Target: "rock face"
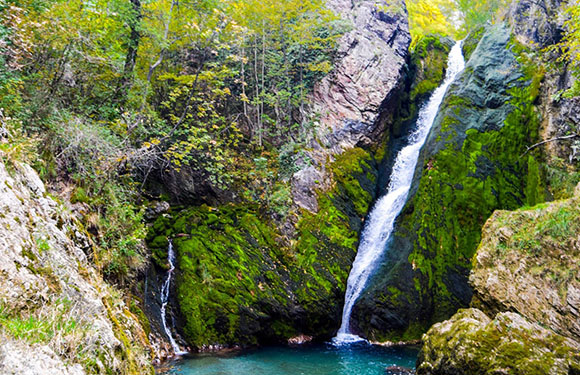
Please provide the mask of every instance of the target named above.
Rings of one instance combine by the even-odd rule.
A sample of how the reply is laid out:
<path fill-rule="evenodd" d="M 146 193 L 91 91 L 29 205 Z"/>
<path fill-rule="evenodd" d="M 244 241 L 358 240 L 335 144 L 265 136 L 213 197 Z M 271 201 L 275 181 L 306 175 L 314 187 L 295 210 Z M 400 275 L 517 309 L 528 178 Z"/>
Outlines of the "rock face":
<path fill-rule="evenodd" d="M 327 190 L 332 183 L 332 176 L 326 167 L 328 158 L 357 146 L 367 146 L 380 144 L 385 138 L 388 126 L 392 125 L 401 99 L 400 95 L 407 77 L 406 61 L 408 57 L 408 49 L 411 39 L 409 33 L 406 8 L 402 1 L 396 1 L 389 5 L 381 5 L 374 1 L 327 0 L 327 6 L 339 14 L 343 19 L 351 24 L 352 29 L 343 36 L 339 42 L 337 57 L 332 72 L 316 85 L 312 97 L 312 114 L 320 115 L 317 133 L 318 140 L 311 141 L 312 150 L 308 152 L 309 159 L 313 161 L 313 166 L 306 165 L 292 178 L 292 188 L 295 205 L 311 212 L 316 212 L 317 205 L 314 201 L 318 190 Z M 320 176 L 316 181 L 305 181 L 304 174 Z M 300 199 L 306 196 L 310 199 Z"/>
<path fill-rule="evenodd" d="M 388 245 L 383 262 L 353 311 L 354 320 L 359 322 L 358 332 L 376 341 L 416 339 L 433 323 L 449 317 L 461 306 L 467 306 L 471 298 L 471 291 L 467 282 L 472 257 L 480 240 L 480 231 L 486 219 L 497 208 L 518 208 L 527 201 L 526 191 L 536 192 L 539 180 L 529 174 L 527 161 L 513 156 L 524 153 L 526 144 L 533 144 L 539 123 L 533 104 L 541 76 L 526 75 L 512 48 L 509 29 L 504 25 L 497 25 L 486 31 L 466 64 L 465 69 L 448 91 L 420 157 L 409 199 L 396 224 L 395 234 Z M 535 194 L 533 199 L 543 199 Z"/>
<path fill-rule="evenodd" d="M 37 174 L 28 165 L 0 162 L 0 342 L 0 374 L 82 374 L 86 372 L 135 374 L 152 373 L 146 348 L 147 340 L 142 328 L 115 291 L 103 281 L 89 262 L 86 255 L 91 249 L 90 242 L 73 218 L 59 204 L 49 197 Z"/>
<path fill-rule="evenodd" d="M 504 311 L 517 311 L 529 319 L 553 330 L 559 334 L 580 341 L 580 195 L 569 200 L 552 203 L 544 208 L 511 212 L 496 211 L 483 228 L 483 239 L 474 259 L 474 267 L 469 279 L 474 291 L 473 305 L 492 314 Z"/>
<path fill-rule="evenodd" d="M 178 255 L 176 285 L 176 294 L 183 321 L 183 336 L 192 347 L 202 350 L 215 345 L 245 345 L 283 343 L 296 336 L 311 336 L 317 339 L 329 339 L 339 326 L 346 281 L 355 253 L 362 218 L 366 213 L 373 198 L 374 186 L 369 180 L 376 180 L 376 163 L 369 153 L 359 148 L 354 148 L 338 156 L 336 161 L 329 165 L 335 184 L 329 192 L 317 194 L 318 213 L 304 212 L 295 229 L 297 233 L 296 240 L 289 242 L 272 221 L 260 213 L 259 208 L 251 205 L 226 205 L 215 208 L 204 206 L 191 208 L 160 217 L 154 224 L 147 239 L 154 252 L 153 258 L 162 261 L 167 257 L 167 238 L 171 238 Z"/>
<path fill-rule="evenodd" d="M 321 125 L 332 130 L 335 134 L 333 141 L 339 143 L 342 148 L 350 148 L 360 142 L 369 143 L 376 141 L 369 136 L 382 133 L 385 124 L 377 121 L 381 111 L 391 104 L 404 79 L 407 51 L 410 41 L 404 2 L 395 1 L 389 5 L 381 5 L 374 1 L 327 0 L 327 6 L 352 24 L 352 30 L 346 33 L 339 42 L 337 62 L 332 73 L 323 79 L 315 88 L 313 96 L 314 110 L 321 114 Z M 343 140 L 336 136 L 346 129 L 350 129 L 351 137 Z M 362 127 L 355 124 L 364 124 Z"/>
<path fill-rule="evenodd" d="M 542 374 L 564 375 L 577 374 L 580 369 L 580 345 L 541 326 L 531 322 L 520 315 L 509 312 L 500 313 L 491 319 L 479 309 L 467 309 L 460 311 L 447 321 L 434 325 L 424 337 L 422 350 L 418 357 L 417 375 L 448 375 L 519 374 L 523 375 Z"/>
<path fill-rule="evenodd" d="M 580 374 L 580 293 L 580 184 L 575 196 L 569 200 L 540 205 L 531 209 L 511 212 L 498 211 L 489 219 L 484 228 L 482 241 L 474 261 L 474 266 L 469 280 L 475 292 L 471 305 L 475 308 L 460 311 L 447 321 L 434 325 L 423 338 L 423 346 L 418 361 L 418 374 L 479 374 L 498 373 L 521 374 Z"/>

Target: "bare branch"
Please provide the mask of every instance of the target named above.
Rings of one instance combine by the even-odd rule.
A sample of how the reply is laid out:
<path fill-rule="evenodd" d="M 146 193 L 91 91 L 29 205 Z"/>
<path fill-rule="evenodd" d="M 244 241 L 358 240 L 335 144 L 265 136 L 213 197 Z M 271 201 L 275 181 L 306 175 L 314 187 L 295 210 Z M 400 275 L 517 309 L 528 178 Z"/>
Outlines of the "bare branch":
<path fill-rule="evenodd" d="M 571 139 L 576 138 L 580 138 L 580 134 L 576 133 L 570 135 L 552 138 L 547 140 L 542 141 L 533 145 L 529 146 L 526 147 L 526 151 L 519 157 L 521 157 L 525 156 L 528 152 L 537 147 L 547 143 L 557 141 Z"/>

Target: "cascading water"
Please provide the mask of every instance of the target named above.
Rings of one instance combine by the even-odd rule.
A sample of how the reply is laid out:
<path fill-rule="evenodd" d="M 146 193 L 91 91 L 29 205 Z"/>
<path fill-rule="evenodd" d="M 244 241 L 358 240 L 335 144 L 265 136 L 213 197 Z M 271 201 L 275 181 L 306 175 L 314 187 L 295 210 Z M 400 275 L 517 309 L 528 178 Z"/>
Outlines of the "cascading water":
<path fill-rule="evenodd" d="M 175 269 L 175 254 L 172 243 L 173 242 L 169 241 L 168 252 L 168 260 L 170 267 L 167 273 L 167 277 L 161 288 L 161 307 L 160 309 L 162 322 L 164 330 L 168 338 L 174 352 L 177 355 L 185 354 L 187 352 L 182 352 L 174 338 L 170 329 L 168 326 L 166 316 L 166 308 L 169 300 L 170 290 L 171 281 L 173 273 Z"/>
<path fill-rule="evenodd" d="M 459 72 L 463 70 L 465 63 L 461 49 L 461 42 L 457 42 L 450 51 L 448 59 L 448 66 L 444 82 L 435 90 L 426 104 L 420 109 L 416 125 L 416 130 L 410 135 L 408 144 L 398 154 L 395 161 L 386 194 L 377 201 L 372 210 L 365 225 L 356 257 L 347 281 L 347 286 L 341 326 L 336 336 L 332 341 L 336 344 L 345 344 L 365 340 L 350 331 L 350 318 L 353 306 L 363 290 L 377 263 L 381 257 L 387 242 L 393 230 L 395 220 L 406 202 L 421 149 L 428 135 L 446 91 Z"/>

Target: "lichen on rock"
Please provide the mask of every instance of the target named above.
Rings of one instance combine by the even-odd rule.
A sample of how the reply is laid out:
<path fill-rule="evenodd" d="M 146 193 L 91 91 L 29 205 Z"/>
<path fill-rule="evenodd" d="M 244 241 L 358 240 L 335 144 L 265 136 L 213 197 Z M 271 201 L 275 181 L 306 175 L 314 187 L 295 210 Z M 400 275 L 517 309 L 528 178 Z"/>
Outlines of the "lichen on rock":
<path fill-rule="evenodd" d="M 19 373 L 26 363 L 26 374 L 72 374 L 99 373 L 140 374 L 153 372 L 147 351 L 148 341 L 139 322 L 131 313 L 116 290 L 106 284 L 89 261 L 90 243 L 81 226 L 62 206 L 50 197 L 35 171 L 27 164 L 13 163 L 7 165 L 0 161 L 0 336 L 2 344 L 0 351 L 0 373 Z M 19 365 L 12 356 L 16 353 L 21 356 Z"/>

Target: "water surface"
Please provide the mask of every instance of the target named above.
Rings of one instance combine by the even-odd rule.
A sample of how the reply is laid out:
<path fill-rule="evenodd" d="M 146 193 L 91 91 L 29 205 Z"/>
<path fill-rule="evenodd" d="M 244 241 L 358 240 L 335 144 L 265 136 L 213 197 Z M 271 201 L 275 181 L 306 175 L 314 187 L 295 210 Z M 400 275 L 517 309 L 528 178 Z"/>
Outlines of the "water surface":
<path fill-rule="evenodd" d="M 345 346 L 322 345 L 291 348 L 287 347 L 280 347 L 264 348 L 227 355 L 194 355 L 176 362 L 168 374 L 193 375 L 338 375 L 384 375 L 386 367 L 396 365 L 410 368 L 414 368 L 418 350 L 411 347 L 404 347 L 388 348 L 361 343 Z"/>

